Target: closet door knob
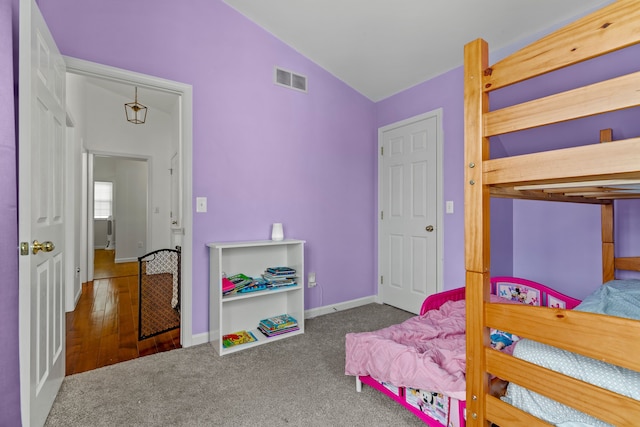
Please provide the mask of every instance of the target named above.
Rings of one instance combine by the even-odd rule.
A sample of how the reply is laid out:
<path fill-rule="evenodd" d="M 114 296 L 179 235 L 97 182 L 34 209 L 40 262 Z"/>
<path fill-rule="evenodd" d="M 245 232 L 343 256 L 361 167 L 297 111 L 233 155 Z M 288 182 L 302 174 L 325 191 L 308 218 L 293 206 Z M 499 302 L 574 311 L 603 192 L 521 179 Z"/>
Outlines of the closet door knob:
<path fill-rule="evenodd" d="M 425 228 L 427 232 L 432 232 L 434 229 L 435 228 L 431 225 L 430 225 Z"/>

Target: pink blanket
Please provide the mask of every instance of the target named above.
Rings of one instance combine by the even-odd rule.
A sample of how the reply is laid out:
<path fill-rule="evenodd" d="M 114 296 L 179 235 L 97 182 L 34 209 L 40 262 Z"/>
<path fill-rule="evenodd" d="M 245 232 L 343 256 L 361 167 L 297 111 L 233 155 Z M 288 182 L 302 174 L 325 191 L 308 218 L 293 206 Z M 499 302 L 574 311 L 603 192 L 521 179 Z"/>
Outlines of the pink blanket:
<path fill-rule="evenodd" d="M 422 316 L 417 316 L 402 323 L 372 332 L 350 333 L 346 335 L 346 352 L 345 375 L 369 375 L 381 381 L 389 382 L 397 386 L 403 386 L 438 392 L 460 400 L 465 400 L 465 301 L 447 301 L 437 310 L 430 310 Z"/>

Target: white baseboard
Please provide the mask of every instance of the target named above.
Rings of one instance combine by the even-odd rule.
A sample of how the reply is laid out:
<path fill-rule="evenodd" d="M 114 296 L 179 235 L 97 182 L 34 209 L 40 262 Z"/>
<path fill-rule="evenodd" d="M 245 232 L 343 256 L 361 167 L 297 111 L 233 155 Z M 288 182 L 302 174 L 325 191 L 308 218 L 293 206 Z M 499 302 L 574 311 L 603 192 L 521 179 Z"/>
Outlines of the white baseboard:
<path fill-rule="evenodd" d="M 130 258 L 118 258 L 113 261 L 116 263 L 122 263 L 133 262 L 137 262 L 138 260 L 138 258 L 134 257 Z"/>
<path fill-rule="evenodd" d="M 372 303 L 379 303 L 377 295 L 358 299 L 316 308 L 313 309 L 305 310 L 304 317 L 308 319 L 349 309 L 358 307 Z M 201 333 L 200 334 L 192 335 L 190 346 L 200 345 L 209 342 L 209 332 Z"/>
<path fill-rule="evenodd" d="M 194 346 L 202 344 L 209 342 L 209 332 L 204 332 L 206 333 L 195 334 L 197 335 L 192 335 L 192 338 L 190 346 Z"/>
<path fill-rule="evenodd" d="M 371 296 L 353 300 L 339 303 L 311 309 L 305 311 L 305 319 L 308 319 L 345 310 L 362 306 L 367 304 L 379 302 L 377 296 Z"/>

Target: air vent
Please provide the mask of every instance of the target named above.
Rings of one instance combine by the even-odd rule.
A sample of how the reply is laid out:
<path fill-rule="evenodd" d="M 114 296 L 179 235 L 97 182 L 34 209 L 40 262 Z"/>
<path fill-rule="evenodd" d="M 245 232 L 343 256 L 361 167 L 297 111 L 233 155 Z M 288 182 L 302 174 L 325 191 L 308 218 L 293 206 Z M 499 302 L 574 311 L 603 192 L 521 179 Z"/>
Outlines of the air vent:
<path fill-rule="evenodd" d="M 275 84 L 286 87 L 303 92 L 307 92 L 307 79 L 306 77 L 281 68 L 275 67 Z"/>

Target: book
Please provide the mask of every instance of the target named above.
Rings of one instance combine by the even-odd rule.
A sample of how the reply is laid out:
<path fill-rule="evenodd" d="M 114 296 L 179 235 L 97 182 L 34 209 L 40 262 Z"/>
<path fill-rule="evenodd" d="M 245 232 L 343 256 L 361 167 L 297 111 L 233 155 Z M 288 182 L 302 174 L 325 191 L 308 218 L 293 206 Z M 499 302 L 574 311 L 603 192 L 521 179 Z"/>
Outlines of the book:
<path fill-rule="evenodd" d="M 222 340 L 224 348 L 229 348 L 234 346 L 257 341 L 255 337 L 252 332 L 244 330 L 236 332 L 229 334 L 223 335 Z"/>
<path fill-rule="evenodd" d="M 224 277 L 222 279 L 222 292 L 224 293 L 232 291 L 235 287 L 234 283 L 229 280 L 228 278 Z"/>
<path fill-rule="evenodd" d="M 228 279 L 234 284 L 236 288 L 243 286 L 252 282 L 254 280 L 250 277 L 245 275 L 245 274 L 240 273 L 230 276 Z"/>
<path fill-rule="evenodd" d="M 233 275 L 227 278 L 223 277 L 223 288 L 225 283 L 227 283 L 227 287 L 223 289 L 223 296 L 226 296 L 234 294 L 246 287 L 253 285 L 254 281 L 253 278 L 241 273 Z M 228 282 L 233 283 L 233 287 L 228 286 Z"/>
<path fill-rule="evenodd" d="M 275 331 L 297 326 L 297 322 L 295 318 L 287 314 L 280 315 L 264 319 L 259 322 L 259 326 L 263 327 L 266 331 Z"/>
<path fill-rule="evenodd" d="M 296 270 L 289 267 L 269 267 L 266 269 L 266 273 L 276 276 L 277 275 L 291 275 L 296 273 Z"/>
<path fill-rule="evenodd" d="M 267 289 L 267 285 L 265 284 L 254 282 L 250 284 L 243 287 L 236 292 L 240 293 L 245 293 L 263 290 Z"/>
<path fill-rule="evenodd" d="M 264 273 L 262 276 L 265 280 L 272 281 L 286 280 L 289 279 L 297 277 L 295 276 L 297 275 L 293 274 L 272 275 L 268 273 Z"/>
<path fill-rule="evenodd" d="M 287 280 L 289 281 L 268 282 L 266 285 L 267 289 L 277 289 L 285 287 L 296 286 L 297 284 L 298 283 L 294 280 Z"/>
<path fill-rule="evenodd" d="M 271 337 L 299 330 L 299 326 L 295 326 L 288 328 L 276 331 L 269 331 L 262 328 L 264 327 L 259 326 L 258 329 L 262 334 L 268 337 Z"/>

